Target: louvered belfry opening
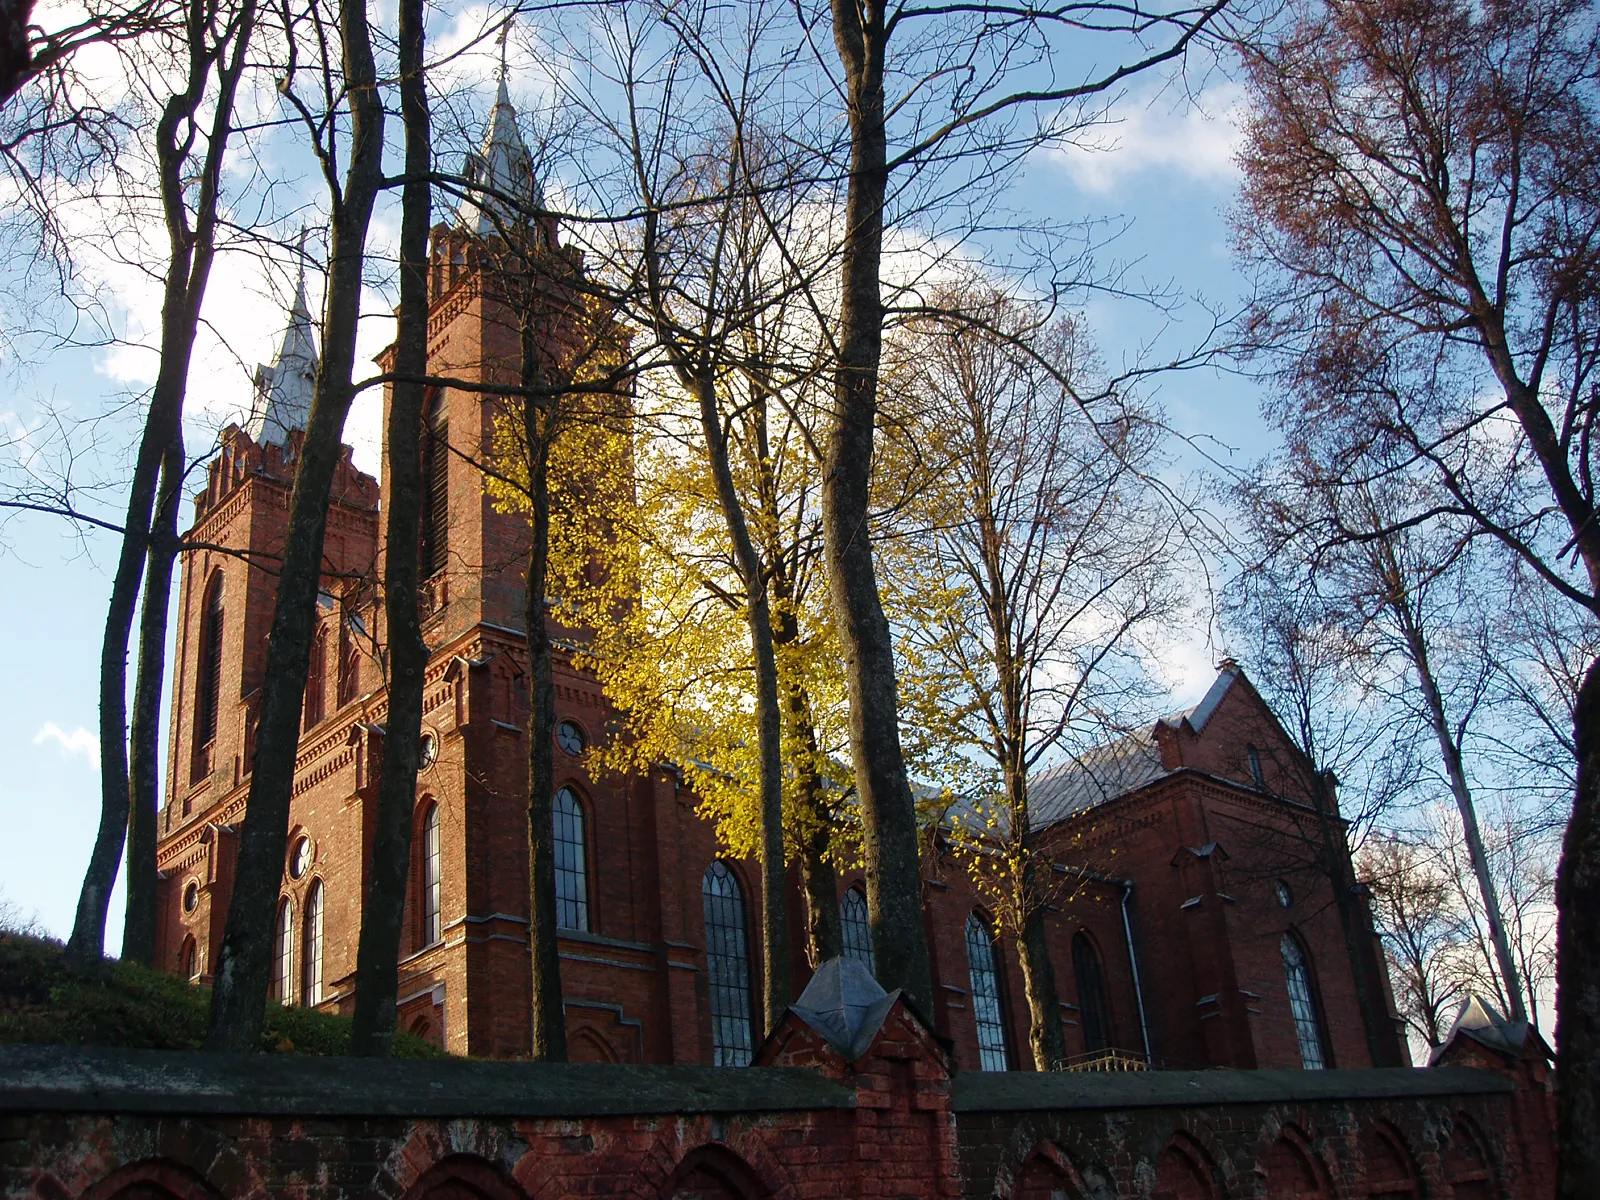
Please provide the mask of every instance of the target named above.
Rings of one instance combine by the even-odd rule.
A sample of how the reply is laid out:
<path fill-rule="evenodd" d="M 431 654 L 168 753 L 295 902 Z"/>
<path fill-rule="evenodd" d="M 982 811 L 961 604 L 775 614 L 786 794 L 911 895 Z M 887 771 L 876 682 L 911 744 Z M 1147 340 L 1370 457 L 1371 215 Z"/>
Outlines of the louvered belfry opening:
<path fill-rule="evenodd" d="M 448 555 L 449 497 L 449 429 L 440 400 L 435 397 L 424 425 L 422 470 L 424 488 L 422 522 L 421 578 L 430 578 L 444 569 Z"/>

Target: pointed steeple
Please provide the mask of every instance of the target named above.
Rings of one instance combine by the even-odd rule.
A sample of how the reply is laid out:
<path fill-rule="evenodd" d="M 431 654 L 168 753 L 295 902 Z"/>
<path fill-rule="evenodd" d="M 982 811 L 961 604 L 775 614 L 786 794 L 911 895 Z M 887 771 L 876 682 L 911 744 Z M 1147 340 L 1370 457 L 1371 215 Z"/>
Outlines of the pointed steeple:
<path fill-rule="evenodd" d="M 501 56 L 496 97 L 479 152 L 467 154 L 463 174 L 467 181 L 489 193 L 473 192 L 463 198 L 458 209 L 458 225 L 479 237 L 496 233 L 520 220 L 528 220 L 529 211 L 543 206 L 543 192 L 534 173 L 532 158 L 517 126 L 517 112 L 510 100 L 507 81 L 506 50 L 506 29 L 499 37 Z"/>
<path fill-rule="evenodd" d="M 246 430 L 258 444 L 274 443 L 287 446 L 289 431 L 306 429 L 319 361 L 314 323 L 306 294 L 305 263 L 305 232 L 302 228 L 298 248 L 300 266 L 290 318 L 277 354 L 271 365 L 258 365 L 255 377 L 255 398 Z"/>

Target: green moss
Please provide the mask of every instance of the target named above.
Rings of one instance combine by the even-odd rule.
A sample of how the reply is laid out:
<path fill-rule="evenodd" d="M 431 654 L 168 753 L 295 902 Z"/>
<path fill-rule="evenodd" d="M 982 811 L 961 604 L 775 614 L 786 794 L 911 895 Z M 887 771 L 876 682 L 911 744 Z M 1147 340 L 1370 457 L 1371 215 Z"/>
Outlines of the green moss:
<path fill-rule="evenodd" d="M 0 1043 L 66 1044 L 185 1050 L 202 1048 L 209 1015 L 210 989 L 192 985 L 170 975 L 131 964 L 115 962 L 99 977 L 78 976 L 66 970 L 61 943 L 14 934 L 0 934 Z M 268 1005 L 262 1050 L 340 1056 L 348 1052 L 351 1024 L 349 1018 L 295 1007 Z M 430 1043 L 404 1031 L 397 1031 L 391 1053 L 398 1058 L 438 1057 L 442 1053 Z"/>

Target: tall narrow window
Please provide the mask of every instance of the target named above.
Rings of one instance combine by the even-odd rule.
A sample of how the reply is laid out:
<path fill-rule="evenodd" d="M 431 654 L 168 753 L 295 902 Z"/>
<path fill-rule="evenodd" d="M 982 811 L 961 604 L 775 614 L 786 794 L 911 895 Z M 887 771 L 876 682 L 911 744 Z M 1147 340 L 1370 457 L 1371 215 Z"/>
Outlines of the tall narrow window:
<path fill-rule="evenodd" d="M 1256 746 L 1252 744 L 1246 744 L 1247 756 L 1249 769 L 1254 783 L 1258 789 L 1265 790 L 1266 786 L 1259 752 Z"/>
<path fill-rule="evenodd" d="M 981 1068 L 986 1071 L 1002 1071 L 1008 1069 L 994 939 L 984 921 L 975 913 L 968 916 L 965 931 L 968 955 L 972 1005 L 976 1024 Z"/>
<path fill-rule="evenodd" d="M 448 545 L 449 503 L 449 441 L 448 422 L 436 414 L 428 423 L 423 440 L 423 496 L 421 565 L 423 578 L 428 578 L 442 570 L 446 565 Z"/>
<path fill-rule="evenodd" d="M 223 575 L 217 570 L 207 586 L 202 618 L 201 643 L 198 668 L 194 742 L 196 751 L 213 743 L 217 732 L 222 685 L 223 634 L 224 630 Z"/>
<path fill-rule="evenodd" d="M 306 680 L 303 702 L 303 729 L 308 730 L 321 722 L 324 716 L 324 708 L 326 664 L 326 628 L 319 628 L 314 635 Z"/>
<path fill-rule="evenodd" d="M 191 982 L 197 981 L 200 973 L 198 963 L 197 944 L 192 936 L 185 939 L 181 952 L 181 967 L 183 978 Z"/>
<path fill-rule="evenodd" d="M 1072 959 L 1086 1050 L 1091 1053 L 1106 1049 L 1110 1045 L 1108 1011 L 1105 992 L 1103 966 L 1098 952 L 1086 934 L 1081 931 L 1074 936 L 1072 943 Z"/>
<path fill-rule="evenodd" d="M 841 944 L 844 957 L 851 958 L 859 962 L 875 975 L 875 958 L 871 940 L 870 922 L 866 897 L 860 888 L 852 887 L 845 892 L 840 905 L 841 931 Z"/>
<path fill-rule="evenodd" d="M 340 640 L 336 692 L 336 705 L 341 708 L 357 698 L 359 677 L 359 647 L 348 620 L 340 621 Z"/>
<path fill-rule="evenodd" d="M 303 972 L 302 1001 L 308 1008 L 321 1004 L 323 973 L 323 925 L 324 889 L 321 880 L 314 880 L 307 894 L 303 926 L 303 950 L 302 954 Z"/>
<path fill-rule="evenodd" d="M 282 1004 L 289 1004 L 293 998 L 294 978 L 293 968 L 294 946 L 292 901 L 286 897 L 281 900 L 278 912 L 274 944 L 275 948 L 272 999 Z"/>
<path fill-rule="evenodd" d="M 1303 1066 L 1307 1069 L 1323 1069 L 1327 1064 L 1324 1040 L 1306 952 L 1297 938 L 1291 933 L 1285 933 L 1281 942 L 1281 951 L 1285 969 L 1288 994 Z"/>
<path fill-rule="evenodd" d="M 589 928 L 585 842 L 584 810 L 571 788 L 563 787 L 555 793 L 553 812 L 555 873 L 558 927 L 587 932 Z"/>
<path fill-rule="evenodd" d="M 745 905 L 738 881 L 723 862 L 713 862 L 702 877 L 708 982 L 710 997 L 713 1052 L 713 1066 L 748 1066 L 752 1056 L 751 983 L 746 938 Z"/>
<path fill-rule="evenodd" d="M 438 804 L 431 804 L 424 817 L 422 844 L 422 927 L 423 945 L 432 945 L 442 940 L 441 863 L 439 813 Z"/>

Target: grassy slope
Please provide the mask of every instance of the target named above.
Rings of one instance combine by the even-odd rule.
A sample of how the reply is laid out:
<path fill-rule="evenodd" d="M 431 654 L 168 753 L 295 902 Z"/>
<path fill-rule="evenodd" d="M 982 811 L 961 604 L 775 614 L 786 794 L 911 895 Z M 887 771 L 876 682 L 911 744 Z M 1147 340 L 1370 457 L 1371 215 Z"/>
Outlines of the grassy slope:
<path fill-rule="evenodd" d="M 63 946 L 54 941 L 13 934 L 0 934 L 0 1043 L 68 1044 L 192 1050 L 202 1048 L 208 1021 L 210 992 L 167 974 L 126 963 L 111 963 L 105 979 L 88 979 L 70 974 L 62 963 Z M 270 1004 L 261 1049 L 268 1051 L 337 1056 L 348 1052 L 350 1019 L 301 1008 Z M 397 1058 L 437 1057 L 441 1054 L 432 1044 L 405 1031 L 396 1032 L 392 1053 Z"/>

